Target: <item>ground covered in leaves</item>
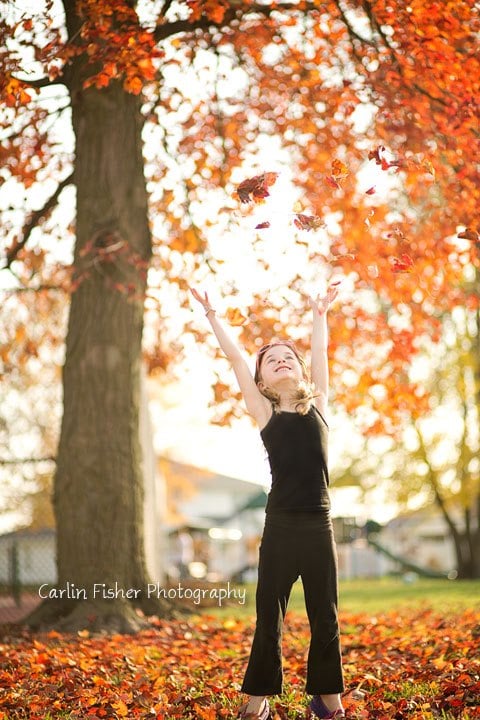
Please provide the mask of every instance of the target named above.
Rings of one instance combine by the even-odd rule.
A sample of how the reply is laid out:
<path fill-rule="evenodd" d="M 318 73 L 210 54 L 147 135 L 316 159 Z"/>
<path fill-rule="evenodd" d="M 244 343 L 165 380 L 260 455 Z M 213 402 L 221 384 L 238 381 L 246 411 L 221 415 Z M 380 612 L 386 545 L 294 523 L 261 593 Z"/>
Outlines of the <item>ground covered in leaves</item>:
<path fill-rule="evenodd" d="M 166 720 L 175 718 L 212 720 L 233 718 L 241 699 L 238 691 L 250 649 L 254 620 L 236 620 L 203 615 L 179 621 L 156 621 L 151 629 L 134 636 L 90 636 L 87 631 L 74 635 L 60 635 L 54 632 L 32 635 L 19 628 L 4 629 L 0 645 L 0 720 L 115 720 L 119 719 Z M 348 691 L 360 687 L 366 694 L 362 701 L 346 695 L 347 717 L 367 719 L 406 718 L 480 719 L 480 610 L 442 615 L 431 610 L 402 611 L 379 615 L 345 614 L 341 616 L 345 673 Z M 284 637 L 284 664 L 285 688 L 282 695 L 271 699 L 272 717 L 276 720 L 305 718 L 307 699 L 304 693 L 305 663 L 309 639 L 308 625 L 303 614 L 288 613 Z"/>

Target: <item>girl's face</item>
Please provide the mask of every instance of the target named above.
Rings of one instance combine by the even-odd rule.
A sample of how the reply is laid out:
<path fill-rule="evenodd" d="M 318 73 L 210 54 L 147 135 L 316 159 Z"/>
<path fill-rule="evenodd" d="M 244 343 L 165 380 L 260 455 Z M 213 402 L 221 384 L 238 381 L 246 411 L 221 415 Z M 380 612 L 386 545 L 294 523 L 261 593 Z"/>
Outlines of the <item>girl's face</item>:
<path fill-rule="evenodd" d="M 277 389 L 285 389 L 297 387 L 304 378 L 304 374 L 302 366 L 295 352 L 289 345 L 283 344 L 275 344 L 268 348 L 264 353 L 259 356 L 259 367 L 258 371 L 259 379 L 265 386 Z"/>

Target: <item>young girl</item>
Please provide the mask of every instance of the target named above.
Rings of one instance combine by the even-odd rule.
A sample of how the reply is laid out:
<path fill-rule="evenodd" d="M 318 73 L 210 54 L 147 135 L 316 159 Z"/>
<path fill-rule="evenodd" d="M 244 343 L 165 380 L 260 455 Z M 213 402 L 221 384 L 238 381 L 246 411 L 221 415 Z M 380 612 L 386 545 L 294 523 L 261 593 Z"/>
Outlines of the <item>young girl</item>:
<path fill-rule="evenodd" d="M 307 668 L 306 693 L 313 695 L 310 708 L 316 718 L 345 718 L 339 694 L 344 690 L 337 613 L 337 568 L 328 494 L 327 445 L 328 428 L 326 420 L 328 381 L 326 310 L 337 295 L 337 288 L 331 285 L 325 297 L 316 302 L 309 298 L 313 313 L 311 382 L 304 361 L 291 341 L 272 342 L 262 347 L 257 354 L 254 377 L 240 350 L 224 330 L 209 302 L 208 295 L 192 290 L 193 296 L 203 307 L 221 348 L 232 365 L 248 411 L 257 423 L 268 455 L 272 477 L 272 486 L 267 500 L 265 525 L 260 548 L 256 600 L 257 622 L 249 661 L 241 690 L 250 697 L 239 710 L 238 718 L 264 720 L 269 717 L 268 695 L 282 694 L 282 629 L 292 584 L 301 576 L 311 633 Z"/>

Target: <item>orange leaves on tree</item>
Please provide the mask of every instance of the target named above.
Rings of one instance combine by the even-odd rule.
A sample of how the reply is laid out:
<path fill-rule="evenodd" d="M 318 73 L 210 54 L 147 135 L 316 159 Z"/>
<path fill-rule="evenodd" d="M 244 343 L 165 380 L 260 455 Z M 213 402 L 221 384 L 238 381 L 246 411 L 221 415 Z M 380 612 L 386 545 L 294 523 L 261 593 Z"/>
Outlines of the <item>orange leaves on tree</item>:
<path fill-rule="evenodd" d="M 187 0 L 187 4 L 190 10 L 189 21 L 194 22 L 200 20 L 203 15 L 215 23 L 220 24 L 224 19 L 226 11 L 230 8 L 230 4 L 225 0 Z"/>
<path fill-rule="evenodd" d="M 99 3 L 95 0 L 79 0 L 77 9 L 83 20 L 81 32 L 75 43 L 69 45 L 67 56 L 86 54 L 92 65 L 101 64 L 101 70 L 93 74 L 84 81 L 84 88 L 95 87 L 99 89 L 107 86 L 112 79 L 122 79 L 124 89 L 128 92 L 139 95 L 145 83 L 154 80 L 156 73 L 155 60 L 164 57 L 164 51 L 158 48 L 154 33 L 140 26 L 135 11 L 126 3 Z"/>
<path fill-rule="evenodd" d="M 260 175 L 254 176 L 245 180 L 238 185 L 235 193 L 242 203 L 248 203 L 252 201 L 257 203 L 261 202 L 270 195 L 268 188 L 275 184 L 279 174 L 275 172 L 265 172 Z"/>
<path fill-rule="evenodd" d="M 2 78 L 0 80 L 0 95 L 8 107 L 15 107 L 28 104 L 31 100 L 31 90 L 26 83 L 13 77 L 12 75 L 7 74 Z"/>

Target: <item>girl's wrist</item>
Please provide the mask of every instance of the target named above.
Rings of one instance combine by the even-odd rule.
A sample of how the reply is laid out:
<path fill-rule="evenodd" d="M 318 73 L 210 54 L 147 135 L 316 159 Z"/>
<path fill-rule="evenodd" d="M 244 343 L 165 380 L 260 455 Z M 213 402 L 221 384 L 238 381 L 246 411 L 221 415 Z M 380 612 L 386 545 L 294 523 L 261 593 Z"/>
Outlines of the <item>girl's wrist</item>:
<path fill-rule="evenodd" d="M 210 312 L 216 313 L 214 312 L 216 312 L 214 308 L 210 307 L 209 307 L 205 309 L 205 314 L 207 317 Z"/>

